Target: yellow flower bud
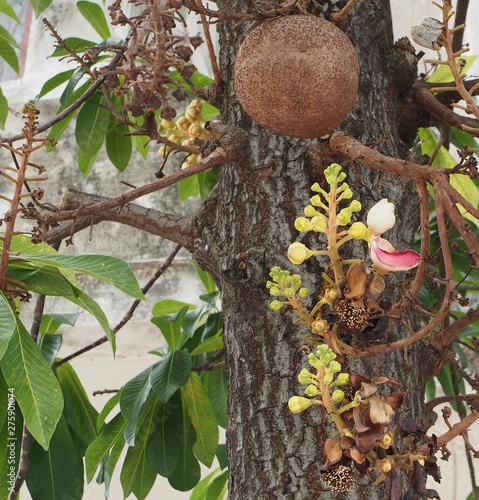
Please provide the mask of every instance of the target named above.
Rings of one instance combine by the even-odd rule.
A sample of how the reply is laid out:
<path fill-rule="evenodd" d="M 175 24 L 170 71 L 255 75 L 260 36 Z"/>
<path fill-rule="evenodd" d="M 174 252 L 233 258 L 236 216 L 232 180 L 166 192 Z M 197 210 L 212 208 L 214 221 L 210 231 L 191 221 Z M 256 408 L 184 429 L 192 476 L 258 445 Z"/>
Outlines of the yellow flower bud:
<path fill-rule="evenodd" d="M 294 225 L 296 229 L 300 232 L 306 232 L 311 230 L 312 228 L 312 224 L 310 220 L 304 217 L 298 217 L 295 221 Z"/>
<path fill-rule="evenodd" d="M 340 372 L 341 368 L 342 368 L 340 363 L 334 360 L 329 364 L 328 369 L 331 373 L 336 373 Z"/>
<path fill-rule="evenodd" d="M 201 135 L 202 131 L 203 130 L 201 126 L 197 124 L 192 124 L 188 129 L 188 134 L 193 137 L 198 137 Z"/>
<path fill-rule="evenodd" d="M 364 223 L 360 222 L 354 222 L 349 229 L 349 234 L 354 238 L 358 240 L 362 239 L 366 236 L 368 232 L 367 228 Z"/>
<path fill-rule="evenodd" d="M 391 432 L 386 432 L 382 438 L 381 442 L 382 444 L 386 449 L 390 447 L 394 440 L 393 436 Z"/>
<path fill-rule="evenodd" d="M 173 133 L 168 136 L 168 140 L 177 144 L 179 144 L 181 141 L 181 139 L 177 134 Z"/>
<path fill-rule="evenodd" d="M 393 462 L 391 460 L 385 459 L 378 464 L 378 466 L 379 468 L 383 474 L 387 474 L 391 471 L 393 466 Z"/>
<path fill-rule="evenodd" d="M 162 158 L 166 158 L 168 154 L 171 150 L 171 147 L 167 146 L 162 146 L 161 148 L 160 146 L 158 153 Z"/>
<path fill-rule="evenodd" d="M 298 242 L 294 242 L 289 246 L 288 251 L 288 257 L 290 261 L 294 264 L 298 265 L 303 263 L 306 259 L 312 256 L 312 251 L 307 248 L 303 243 Z"/>
<path fill-rule="evenodd" d="M 304 410 L 308 408 L 313 404 L 312 400 L 299 396 L 294 396 L 290 398 L 288 402 L 288 406 L 290 410 L 293 414 L 298 414 L 302 412 Z"/>
<path fill-rule="evenodd" d="M 338 402 L 338 403 L 342 402 L 345 397 L 345 392 L 339 389 L 337 389 L 333 391 L 332 396 L 333 401 Z"/>
<path fill-rule="evenodd" d="M 317 334 L 321 334 L 329 329 L 329 324 L 326 320 L 320 319 L 315 321 L 314 321 L 311 326 L 312 333 Z"/>
<path fill-rule="evenodd" d="M 270 309 L 273 311 L 279 311 L 284 305 L 284 303 L 278 300 L 273 300 L 270 304 Z"/>

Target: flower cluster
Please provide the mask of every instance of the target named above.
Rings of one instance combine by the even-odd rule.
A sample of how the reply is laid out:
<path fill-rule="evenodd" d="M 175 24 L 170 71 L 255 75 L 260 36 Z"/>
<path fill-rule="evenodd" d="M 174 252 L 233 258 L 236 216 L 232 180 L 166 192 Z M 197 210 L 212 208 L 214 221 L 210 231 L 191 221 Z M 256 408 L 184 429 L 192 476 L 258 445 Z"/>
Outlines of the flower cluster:
<path fill-rule="evenodd" d="M 176 144 L 180 144 L 184 146 L 194 146 L 195 139 L 209 140 L 212 139 L 211 133 L 204 128 L 205 121 L 202 116 L 201 112 L 203 103 L 199 99 L 194 99 L 190 104 L 184 115 L 183 115 L 175 121 L 171 121 L 162 119 L 158 131 L 159 134 L 165 137 L 170 141 Z M 197 154 L 190 154 L 182 164 L 182 168 L 186 168 L 196 163 L 201 160 L 201 155 Z M 159 155 L 165 159 L 171 151 L 171 146 L 162 146 L 159 150 Z"/>

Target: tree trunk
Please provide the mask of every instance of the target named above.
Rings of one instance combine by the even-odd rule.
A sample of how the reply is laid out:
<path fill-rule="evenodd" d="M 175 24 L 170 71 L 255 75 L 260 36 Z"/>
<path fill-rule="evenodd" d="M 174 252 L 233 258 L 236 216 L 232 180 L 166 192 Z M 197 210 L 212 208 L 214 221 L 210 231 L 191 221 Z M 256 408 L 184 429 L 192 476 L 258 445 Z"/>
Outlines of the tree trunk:
<path fill-rule="evenodd" d="M 312 183 L 321 180 L 321 171 L 332 160 L 312 143 L 270 133 L 252 122 L 243 112 L 234 93 L 233 76 L 235 54 L 250 24 L 225 22 L 219 25 L 221 51 L 220 62 L 224 84 L 221 100 L 222 122 L 249 134 L 241 158 L 222 167 L 220 181 L 197 221 L 200 237 L 196 242 L 196 256 L 214 275 L 223 294 L 224 334 L 228 363 L 229 415 L 227 435 L 230 475 L 229 498 L 233 500 L 339 498 L 337 493 L 327 491 L 321 481 L 319 470 L 324 461 L 322 445 L 329 434 L 325 414 L 315 407 L 294 416 L 286 406 L 290 396 L 302 393 L 297 377 L 301 368 L 308 366 L 306 355 L 301 351 L 302 338 L 311 335 L 308 328 L 294 324 L 294 319 L 288 311 L 274 313 L 269 310 L 270 297 L 265 287 L 270 269 L 277 265 L 302 275 L 304 284 L 312 290 L 318 290 L 320 266 L 310 263 L 297 268 L 286 259 L 287 247 L 299 237 L 293 223 L 308 202 Z M 363 142 L 376 143 L 382 152 L 396 157 L 405 156 L 415 133 L 414 125 L 405 121 L 403 115 L 408 102 L 408 90 L 416 74 L 415 59 L 408 45 L 393 46 L 389 1 L 372 0 L 357 4 L 347 22 L 346 32 L 357 48 L 361 71 L 360 93 L 354 109 L 341 128 Z M 387 236 L 399 248 L 411 247 L 418 224 L 417 196 L 410 181 L 379 174 L 355 161 L 342 164 L 348 174 L 348 182 L 363 205 L 362 216 L 372 204 L 386 197 L 396 204 L 399 222 Z M 424 388 L 435 356 L 421 344 L 415 344 L 408 353 L 393 352 L 380 358 L 357 360 L 348 367 L 369 376 L 384 375 L 401 381 L 409 392 L 402 416 L 412 415 L 424 429 L 430 422 L 424 411 Z M 382 486 L 372 487 L 373 478 L 358 476 L 354 489 L 340 498 L 383 498 Z M 251 4 L 242 0 L 223 0 L 220 7 L 237 12 L 245 11 Z M 395 328 L 392 333 L 384 332 L 386 342 L 409 333 Z M 354 249 L 356 257 L 364 257 L 365 248 L 359 244 Z M 404 273 L 386 279 L 403 279 Z"/>

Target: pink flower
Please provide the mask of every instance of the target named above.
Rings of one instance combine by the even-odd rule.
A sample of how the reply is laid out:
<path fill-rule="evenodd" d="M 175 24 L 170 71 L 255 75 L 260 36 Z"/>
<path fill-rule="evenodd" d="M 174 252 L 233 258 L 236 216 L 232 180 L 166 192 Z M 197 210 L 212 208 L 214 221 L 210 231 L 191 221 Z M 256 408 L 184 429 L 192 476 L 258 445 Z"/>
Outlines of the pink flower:
<path fill-rule="evenodd" d="M 397 251 L 389 241 L 378 236 L 374 236 L 369 244 L 371 258 L 374 264 L 380 269 L 387 271 L 402 271 L 411 269 L 417 266 L 421 259 L 420 254 L 413 250 L 409 250 L 402 252 Z"/>

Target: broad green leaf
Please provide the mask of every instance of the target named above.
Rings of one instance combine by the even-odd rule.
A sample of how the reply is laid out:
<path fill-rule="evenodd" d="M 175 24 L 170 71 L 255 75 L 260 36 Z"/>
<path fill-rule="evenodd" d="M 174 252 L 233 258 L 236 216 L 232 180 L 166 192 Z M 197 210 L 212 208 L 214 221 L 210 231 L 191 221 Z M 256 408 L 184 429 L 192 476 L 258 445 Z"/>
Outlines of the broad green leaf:
<path fill-rule="evenodd" d="M 40 328 L 40 332 L 50 334 L 55 334 L 60 326 L 63 325 L 74 326 L 79 315 L 79 313 L 67 313 L 63 314 L 55 313 L 49 314 L 44 314 L 41 321 Z"/>
<path fill-rule="evenodd" d="M 453 82 L 454 80 L 451 70 L 447 64 L 439 64 L 437 68 L 428 79 L 428 83 L 442 83 Z M 461 74 L 467 73 L 477 58 L 477 55 L 469 56 L 462 55 L 455 59 L 457 60 L 455 61 L 462 60 L 466 61 L 466 65 L 461 68 Z"/>
<path fill-rule="evenodd" d="M 31 4 L 33 8 L 35 13 L 35 17 L 38 18 L 40 14 L 48 8 L 52 2 L 52 0 L 30 0 L 30 4 Z"/>
<path fill-rule="evenodd" d="M 8 347 L 0 363 L 1 370 L 8 386 L 15 389 L 15 395 L 22 412 L 26 424 L 33 437 L 44 449 L 48 448 L 49 443 L 63 410 L 63 399 L 59 384 L 46 360 L 22 324 L 17 318 L 17 327 L 9 342 Z"/>
<path fill-rule="evenodd" d="M 9 489 L 14 483 L 16 474 L 18 470 L 19 461 L 21 454 L 21 448 L 23 425 L 23 420 L 21 412 L 18 406 L 14 401 L 14 397 L 7 391 L 7 387 L 4 381 L 0 384 L 0 393 L 6 404 L 0 406 L 4 408 L 6 416 L 8 415 L 9 419 L 0 424 L 0 477 L 4 478 L 0 483 L 0 499 L 7 499 L 9 495 Z M 3 379 L 0 373 L 0 379 Z"/>
<path fill-rule="evenodd" d="M 45 255 L 41 256 L 35 255 L 21 255 L 19 256 L 12 256 L 11 261 L 25 261 L 30 263 L 35 266 L 43 265 L 56 267 L 61 271 L 68 270 L 89 275 L 111 284 L 123 292 L 137 299 L 145 300 L 145 297 L 141 290 L 134 274 L 129 264 L 122 260 L 114 257 L 99 255 Z"/>
<path fill-rule="evenodd" d="M 205 326 L 205 328 L 202 334 L 202 342 L 204 342 L 208 339 L 216 336 L 222 333 L 222 317 L 221 312 L 216 312 L 208 315 Z"/>
<path fill-rule="evenodd" d="M 109 38 L 111 34 L 103 9 L 97 4 L 89 1 L 84 1 L 82 0 L 77 2 L 77 6 L 83 16 L 103 39 Z"/>
<path fill-rule="evenodd" d="M 192 259 L 192 263 L 198 275 L 204 286 L 206 291 L 209 293 L 215 292 L 217 288 L 216 289 L 216 284 L 211 274 L 206 271 L 203 271 L 199 265 L 196 260 Z"/>
<path fill-rule="evenodd" d="M 219 179 L 219 173 L 217 169 L 213 168 L 213 169 L 198 174 L 199 193 L 202 199 L 205 200 L 216 185 Z"/>
<path fill-rule="evenodd" d="M 20 48 L 15 38 L 1 25 L 0 26 L 0 40 L 4 40 L 6 42 L 14 48 Z"/>
<path fill-rule="evenodd" d="M 74 73 L 76 69 L 72 69 L 56 74 L 45 83 L 39 93 L 36 97 L 35 100 L 39 99 L 61 85 L 70 79 Z"/>
<path fill-rule="evenodd" d="M 176 391 L 180 387 L 186 384 L 190 374 L 192 362 L 190 354 L 186 350 L 178 351 L 172 351 L 167 353 L 162 360 L 153 365 L 150 376 L 150 381 L 153 389 L 162 403 L 166 403 L 169 399 Z"/>
<path fill-rule="evenodd" d="M 228 467 L 227 446 L 226 444 L 219 444 L 218 447 L 216 454 L 217 459 L 222 470 L 227 468 Z"/>
<path fill-rule="evenodd" d="M 181 326 L 188 310 L 188 305 L 186 305 L 176 313 L 165 316 L 154 316 L 150 321 L 160 329 L 171 350 L 176 350 L 180 348 L 182 343 Z"/>
<path fill-rule="evenodd" d="M 165 299 L 157 302 L 153 307 L 152 312 L 152 316 L 164 316 L 176 313 L 184 307 L 188 307 L 188 310 L 195 309 L 198 307 L 195 305 L 186 303 L 181 301 L 169 299 Z"/>
<path fill-rule="evenodd" d="M 100 412 L 98 416 L 96 424 L 97 432 L 101 430 L 106 419 L 111 412 L 119 403 L 120 398 L 122 390 L 121 389 L 113 395 L 106 403 L 102 410 Z"/>
<path fill-rule="evenodd" d="M 17 55 L 13 48 L 4 38 L 0 38 L 0 57 L 4 59 L 7 64 L 17 73 L 19 72 L 19 63 Z"/>
<path fill-rule="evenodd" d="M 120 409 L 123 415 L 128 422 L 133 425 L 136 425 L 139 414 L 149 395 L 151 390 L 150 375 L 152 367 L 148 367 L 148 368 L 127 382 L 122 389 L 120 400 Z"/>
<path fill-rule="evenodd" d="M 121 472 L 120 477 L 125 499 L 133 492 L 138 500 L 144 500 L 148 495 L 156 479 L 157 474 L 151 466 L 147 458 L 147 450 L 148 440 L 156 424 L 156 422 L 153 416 L 157 400 L 156 396 L 149 398 L 138 420 L 138 429 L 135 440 L 135 446 L 128 449 Z"/>
<path fill-rule="evenodd" d="M 213 105 L 206 101 L 204 101 L 202 107 L 201 114 L 204 120 L 207 121 L 211 120 L 217 116 L 219 115 L 220 111 L 217 107 Z"/>
<path fill-rule="evenodd" d="M 136 151 L 146 160 L 148 156 L 149 150 L 149 143 L 150 139 L 146 136 L 142 135 L 133 135 L 132 137 L 131 135 L 132 144 Z"/>
<path fill-rule="evenodd" d="M 219 436 L 218 425 L 213 408 L 198 374 L 192 371 L 187 383 L 181 390 L 183 399 L 185 403 L 193 426 L 196 432 L 196 441 L 193 447 L 193 451 L 198 459 L 209 468 L 212 465 L 219 441 Z"/>
<path fill-rule="evenodd" d="M 64 413 L 66 420 L 77 436 L 88 446 L 97 436 L 96 421 L 97 423 L 98 413 L 91 403 L 83 386 L 75 371 L 70 363 L 64 363 L 57 368 L 56 372 L 63 394 L 65 404 Z"/>
<path fill-rule="evenodd" d="M 0 431 L 3 425 L 6 420 L 8 408 L 9 404 L 14 404 L 14 394 L 10 395 L 8 391 L 8 387 L 0 370 L 0 397 L 5 397 L 5 404 L 0 405 Z"/>
<path fill-rule="evenodd" d="M 475 207 L 479 208 L 479 189 L 470 177 L 466 175 L 456 174 L 450 175 L 450 183 L 459 193 Z M 426 154 L 431 157 L 437 148 L 438 141 L 432 130 L 425 128 L 419 128 L 418 133 L 420 138 L 423 142 L 421 146 L 422 154 Z M 457 162 L 445 147 L 441 146 L 434 160 L 433 165 L 451 168 L 455 166 Z M 459 203 L 457 206 L 464 218 L 479 226 L 479 221 L 465 210 Z"/>
<path fill-rule="evenodd" d="M 198 180 L 198 175 L 194 175 L 181 180 L 178 183 L 178 190 L 180 201 L 184 202 L 187 198 L 199 196 L 200 192 Z"/>
<path fill-rule="evenodd" d="M 229 471 L 225 470 L 213 480 L 208 489 L 205 496 L 205 500 L 222 500 L 226 498 L 227 490 L 228 476 L 228 472 Z"/>
<path fill-rule="evenodd" d="M 207 390 L 218 424 L 225 429 L 227 425 L 227 381 L 226 372 L 223 368 L 218 370 L 212 370 L 207 374 L 202 374 L 207 376 Z"/>
<path fill-rule="evenodd" d="M 75 89 L 85 74 L 85 70 L 81 67 L 77 68 L 71 76 L 60 98 L 60 106 L 67 107 L 69 100 L 75 91 Z"/>
<path fill-rule="evenodd" d="M 20 25 L 20 21 L 15 11 L 12 6 L 11 6 L 7 0 L 0 0 L 0 12 L 8 16 L 14 20 Z"/>
<path fill-rule="evenodd" d="M 190 496 L 190 500 L 205 500 L 206 494 L 210 485 L 215 477 L 217 477 L 221 471 L 221 469 L 216 469 L 200 481 L 195 487 L 192 492 Z"/>
<path fill-rule="evenodd" d="M 214 81 L 212 78 L 199 72 L 200 71 L 196 71 L 193 74 L 190 78 L 190 80 L 196 88 L 202 88 L 210 86 Z"/>
<path fill-rule="evenodd" d="M 165 477 L 169 477 L 174 471 L 182 455 L 184 446 L 184 438 L 182 426 L 178 424 L 183 421 L 183 416 L 180 391 L 177 391 L 169 400 L 166 404 L 159 403 L 156 408 L 154 416 L 156 424 L 152 432 L 147 448 L 147 457 L 154 470 L 159 474 Z"/>
<path fill-rule="evenodd" d="M 177 425 L 181 426 L 181 432 L 184 437 L 183 447 L 182 448 L 180 458 L 176 467 L 172 473 L 168 477 L 168 481 L 173 488 L 180 491 L 187 491 L 193 488 L 199 481 L 201 477 L 201 471 L 199 463 L 193 452 L 192 448 L 196 440 L 195 431 L 189 418 L 184 397 L 182 392 L 181 396 L 182 402 L 182 412 L 183 418 Z"/>
<path fill-rule="evenodd" d="M 99 43 L 92 41 L 77 37 L 68 37 L 63 40 L 66 46 L 73 50 L 78 54 L 84 53 L 87 48 L 95 47 Z M 54 51 L 49 57 L 64 57 L 70 53 L 62 47 L 57 46 Z"/>
<path fill-rule="evenodd" d="M 39 255 L 57 255 L 58 253 L 55 249 L 46 243 L 42 242 L 38 243 L 32 243 L 30 236 L 24 235 L 14 235 L 12 239 L 11 246 L 11 251 L 14 253 L 24 254 L 25 253 Z M 4 245 L 0 239 L 0 249 Z"/>
<path fill-rule="evenodd" d="M 78 455 L 65 419 L 61 418 L 52 437 L 48 451 L 46 451 L 33 440 L 29 454 L 29 467 L 26 478 L 28 489 L 32 497 L 36 500 L 62 500 L 66 498 L 73 500 L 81 500 L 83 496 L 83 464 L 81 459 Z"/>
<path fill-rule="evenodd" d="M 0 319 L 1 317 L 0 326 L 0 361 L 4 354 L 7 349 L 8 343 L 10 339 L 14 333 L 16 329 L 16 319 L 15 314 L 11 307 L 10 303 L 3 293 L 0 290 Z"/>
<path fill-rule="evenodd" d="M 0 86 L 0 128 L 4 130 L 6 122 L 8 115 L 8 102 L 4 95 L 2 90 Z"/>
<path fill-rule="evenodd" d="M 121 413 L 118 413 L 111 421 L 104 426 L 101 433 L 89 446 L 85 455 L 86 472 L 88 483 L 92 480 L 94 473 L 107 455 L 110 449 L 114 446 L 116 442 L 120 440 L 123 442 L 123 432 L 128 422 L 124 418 Z"/>
<path fill-rule="evenodd" d="M 40 333 L 37 339 L 37 344 L 45 358 L 50 366 L 52 366 L 57 356 L 62 344 L 63 339 L 61 335 L 48 334 Z"/>
<path fill-rule="evenodd" d="M 125 170 L 129 163 L 132 152 L 132 143 L 128 125 L 124 123 L 120 123 L 117 117 L 112 114 L 110 116 L 110 125 L 106 133 L 105 141 L 106 151 L 109 158 L 115 167 L 121 172 Z"/>
<path fill-rule="evenodd" d="M 104 107 L 104 95 L 96 94 L 81 107 L 78 114 L 75 129 L 75 135 L 78 147 L 78 164 L 81 171 L 85 178 L 89 174 L 104 141 L 109 119 L 110 111 Z"/>
<path fill-rule="evenodd" d="M 219 350 L 223 348 L 224 344 L 223 339 L 221 334 L 215 336 L 207 339 L 196 347 L 191 353 L 192 356 Z"/>
<path fill-rule="evenodd" d="M 467 145 L 474 149 L 479 147 L 478 143 L 476 139 L 465 132 L 456 128 L 452 127 L 450 133 L 451 143 L 459 149 L 461 150 Z"/>

